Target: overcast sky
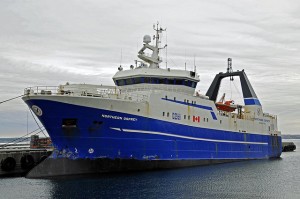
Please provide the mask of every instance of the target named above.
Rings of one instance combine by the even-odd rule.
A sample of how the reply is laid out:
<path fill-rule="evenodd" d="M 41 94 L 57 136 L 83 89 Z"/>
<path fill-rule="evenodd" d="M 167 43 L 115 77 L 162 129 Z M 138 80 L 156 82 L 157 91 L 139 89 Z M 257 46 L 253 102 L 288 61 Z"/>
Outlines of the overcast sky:
<path fill-rule="evenodd" d="M 162 26 L 167 28 L 167 33 L 163 37 L 163 41 L 168 43 L 168 68 L 183 69 L 186 61 L 188 70 L 193 68 L 194 56 L 201 81 L 197 87 L 202 93 L 206 92 L 216 73 L 226 70 L 227 57 L 233 58 L 233 70 L 245 69 L 265 112 L 278 115 L 279 128 L 283 134 L 300 134 L 300 1 L 284 0 L 223 0 L 196 0 L 174 1 L 153 0 L 149 1 L 117 0 L 1 0 L 0 7 L 0 101 L 23 94 L 23 89 L 28 86 L 65 84 L 66 82 L 77 83 L 105 84 L 113 85 L 111 78 L 120 66 L 122 49 L 122 64 L 125 69 L 137 58 L 137 51 L 142 47 L 142 39 L 145 34 L 153 34 L 152 24 L 159 21 Z M 11 137 L 23 135 L 27 132 L 27 115 L 29 114 L 28 126 L 29 132 L 37 128 L 25 104 L 20 98 L 0 105 L 0 137 Z M 231 89 L 240 88 L 236 79 L 231 85 Z M 165 50 L 161 54 L 165 59 Z M 228 98 L 233 97 L 227 93 Z"/>

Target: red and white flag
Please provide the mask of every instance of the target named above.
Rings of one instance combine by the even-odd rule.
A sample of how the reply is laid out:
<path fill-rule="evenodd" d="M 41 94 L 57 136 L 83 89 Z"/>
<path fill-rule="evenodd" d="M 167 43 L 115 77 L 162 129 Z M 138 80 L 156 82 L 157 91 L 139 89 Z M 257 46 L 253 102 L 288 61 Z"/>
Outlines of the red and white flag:
<path fill-rule="evenodd" d="M 197 122 L 200 123 L 200 116 L 193 116 L 193 122 Z"/>

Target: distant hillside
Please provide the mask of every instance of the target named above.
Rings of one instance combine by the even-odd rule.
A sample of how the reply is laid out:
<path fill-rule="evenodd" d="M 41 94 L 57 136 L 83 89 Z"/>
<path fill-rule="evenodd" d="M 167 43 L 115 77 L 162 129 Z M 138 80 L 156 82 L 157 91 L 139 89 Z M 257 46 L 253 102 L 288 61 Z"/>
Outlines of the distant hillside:
<path fill-rule="evenodd" d="M 300 135 L 282 135 L 282 138 L 285 139 L 300 139 Z"/>

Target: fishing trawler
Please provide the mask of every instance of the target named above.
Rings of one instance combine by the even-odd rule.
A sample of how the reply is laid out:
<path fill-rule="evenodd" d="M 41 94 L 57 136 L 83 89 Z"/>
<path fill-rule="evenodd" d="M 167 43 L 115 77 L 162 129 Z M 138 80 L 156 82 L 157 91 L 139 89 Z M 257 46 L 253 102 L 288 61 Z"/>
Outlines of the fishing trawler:
<path fill-rule="evenodd" d="M 256 159 L 278 158 L 281 154 L 281 134 L 277 127 L 277 116 L 263 112 L 262 106 L 251 85 L 244 71 L 232 71 L 231 59 L 228 60 L 227 72 L 217 74 L 205 96 L 195 92 L 196 85 L 200 80 L 196 71 L 181 70 L 168 68 L 164 69 L 159 66 L 162 60 L 159 55 L 160 49 L 160 36 L 165 29 L 160 28 L 158 24 L 154 27 L 155 33 L 153 37 L 146 35 L 143 39 L 143 45 L 138 54 L 138 60 L 125 71 L 121 65 L 113 78 L 115 86 L 92 85 L 86 84 L 68 84 L 55 87 L 34 87 L 26 88 L 23 100 L 32 110 L 44 126 L 50 136 L 55 149 L 52 155 L 29 173 L 27 177 L 34 178 L 64 175 L 127 171 L 162 169 L 202 165 Z M 234 77 L 239 76 L 243 95 L 244 104 L 240 105 L 230 103 L 217 102 L 217 98 L 222 79 Z M 151 54 L 147 54 L 150 50 Z"/>

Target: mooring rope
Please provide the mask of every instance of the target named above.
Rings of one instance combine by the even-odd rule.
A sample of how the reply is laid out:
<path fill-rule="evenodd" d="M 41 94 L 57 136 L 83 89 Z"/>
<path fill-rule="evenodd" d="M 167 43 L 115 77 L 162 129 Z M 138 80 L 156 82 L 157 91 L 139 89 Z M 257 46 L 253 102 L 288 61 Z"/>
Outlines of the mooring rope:
<path fill-rule="evenodd" d="M 2 145 L 0 145 L 0 149 L 2 149 L 10 145 L 18 143 L 23 141 L 29 138 L 27 137 L 25 137 L 37 131 L 38 130 L 39 130 L 38 132 L 33 135 L 35 135 L 41 132 L 42 132 L 45 137 L 47 137 L 43 130 L 36 120 L 33 114 L 31 109 L 28 107 L 32 116 L 38 127 L 37 129 L 20 137 L 13 140 Z M 16 99 L 17 99 L 24 96 L 24 94 L 22 95 L 8 99 L 0 102 L 0 104 Z M 18 140 L 23 139 L 20 141 Z"/>
<path fill-rule="evenodd" d="M 10 145 L 18 143 L 23 141 L 27 139 L 29 138 L 27 137 L 25 137 L 33 133 L 36 133 L 32 135 L 35 135 L 41 132 L 41 131 L 40 128 L 38 128 L 34 130 L 20 137 L 13 140 L 2 145 L 0 145 L 0 149 L 2 149 Z M 40 131 L 38 131 L 39 129 Z M 39 132 L 36 132 L 37 131 Z M 20 140 L 22 141 L 19 141 Z"/>
<path fill-rule="evenodd" d="M 32 110 L 28 107 L 32 116 L 36 123 L 39 128 L 44 135 L 46 137 L 47 137 L 41 127 L 38 123 L 32 112 Z"/>
<path fill-rule="evenodd" d="M 13 98 L 11 98 L 0 102 L 0 104 L 1 104 L 5 102 L 7 102 L 21 97 L 25 95 L 24 94 Z"/>

